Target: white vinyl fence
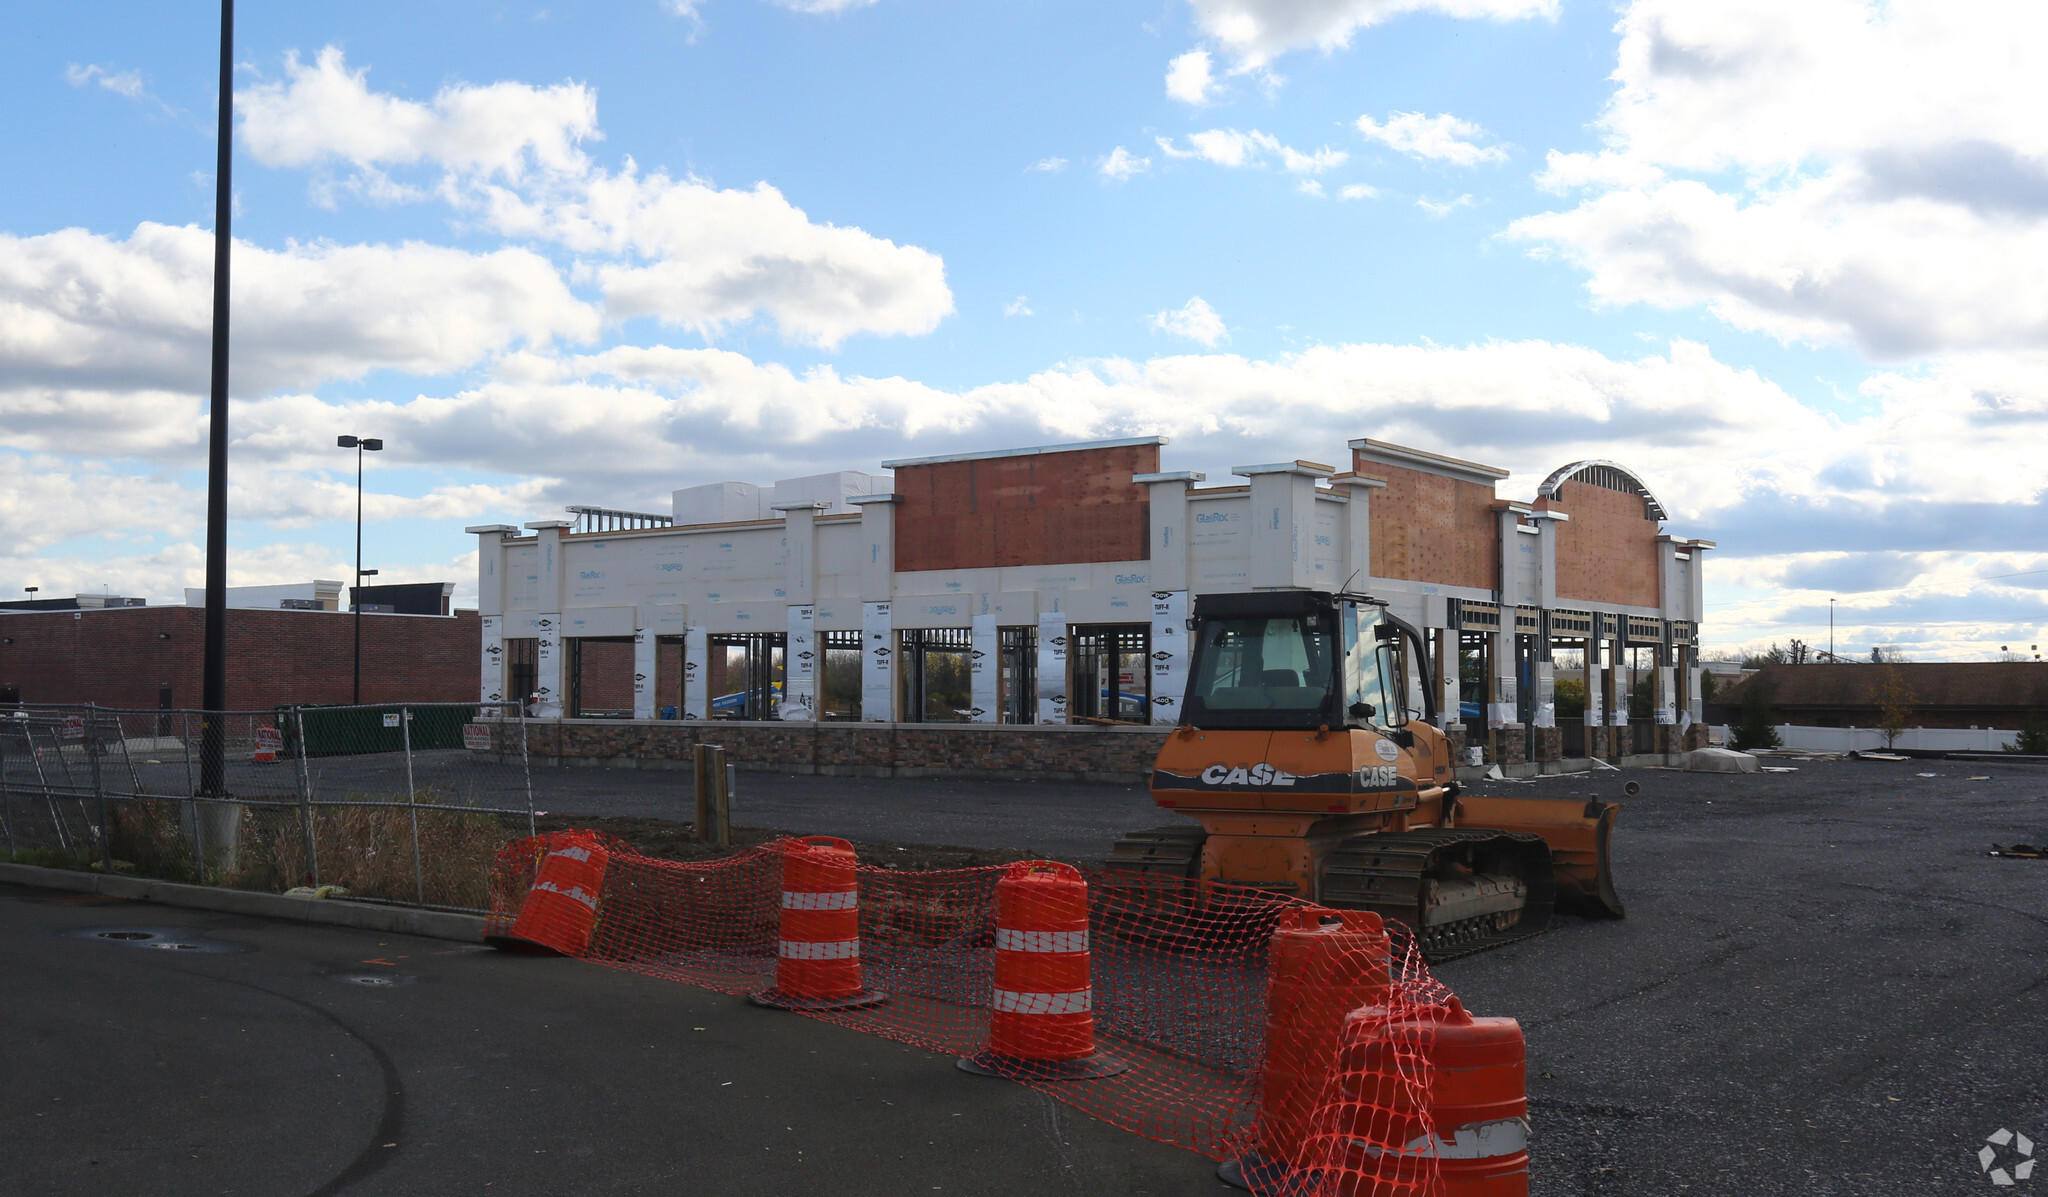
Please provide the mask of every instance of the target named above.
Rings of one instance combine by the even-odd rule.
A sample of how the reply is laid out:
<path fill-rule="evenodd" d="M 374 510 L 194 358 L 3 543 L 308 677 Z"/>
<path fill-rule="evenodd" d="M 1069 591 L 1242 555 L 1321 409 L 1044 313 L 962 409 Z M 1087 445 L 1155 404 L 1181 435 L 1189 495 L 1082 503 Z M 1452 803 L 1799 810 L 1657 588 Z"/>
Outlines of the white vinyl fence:
<path fill-rule="evenodd" d="M 1981 752 L 2002 751 L 2016 739 L 2018 732 L 2013 730 L 1979 729 L 1911 728 L 1899 735 L 1892 746 L 1901 749 L 1958 752 Z M 1868 728 L 1836 728 L 1778 725 L 1775 729 L 1786 749 L 1827 752 L 1882 750 L 1887 746 L 1883 730 Z M 1725 726 L 1711 728 L 1714 743 L 1726 743 L 1731 730 Z"/>

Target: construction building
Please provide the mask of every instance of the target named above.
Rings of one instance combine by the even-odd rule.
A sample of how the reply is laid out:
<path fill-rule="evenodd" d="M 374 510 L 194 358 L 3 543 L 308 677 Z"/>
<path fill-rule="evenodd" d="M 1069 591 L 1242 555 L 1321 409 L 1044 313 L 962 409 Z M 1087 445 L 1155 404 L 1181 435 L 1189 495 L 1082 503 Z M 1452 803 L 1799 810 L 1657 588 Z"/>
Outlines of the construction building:
<path fill-rule="evenodd" d="M 929 725 L 1174 725 L 1185 683 L 1190 598 L 1203 593 L 1294 587 L 1367 592 L 1422 629 L 1442 688 L 1437 705 L 1452 736 L 1503 763 L 1666 751 L 1701 717 L 1697 652 L 1705 542 L 1667 534 L 1663 507 L 1636 473 L 1608 461 L 1578 461 L 1556 470 L 1526 499 L 1497 494 L 1508 471 L 1369 439 L 1351 440 L 1345 469 L 1301 460 L 1235 467 L 1229 485 L 1162 469 L 1163 436 L 887 461 L 888 476 L 846 471 L 759 486 L 734 481 L 676 491 L 668 514 L 574 507 L 570 518 L 478 527 L 482 698 L 526 700 L 542 718 Z M 1584 717 L 1559 726 L 1554 687 L 1561 674 L 1576 677 L 1589 697 Z M 1652 716 L 1629 727 L 1628 698 L 1647 678 Z"/>

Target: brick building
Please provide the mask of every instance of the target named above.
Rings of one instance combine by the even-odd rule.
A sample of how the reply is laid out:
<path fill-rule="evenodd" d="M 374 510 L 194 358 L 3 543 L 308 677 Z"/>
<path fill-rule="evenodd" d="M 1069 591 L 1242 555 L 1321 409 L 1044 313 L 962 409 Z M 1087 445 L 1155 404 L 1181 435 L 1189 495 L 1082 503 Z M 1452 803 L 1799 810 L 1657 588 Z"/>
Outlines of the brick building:
<path fill-rule="evenodd" d="M 1233 467 L 1238 482 L 1213 486 L 1194 471 L 1162 472 L 1162 436 L 882 462 L 891 476 L 848 471 L 759 485 L 729 481 L 675 492 L 670 514 L 570 507 L 575 518 L 478 527 L 482 696 L 532 698 L 542 717 L 890 723 L 1173 725 L 1186 678 L 1185 622 L 1194 594 L 1291 587 L 1367 592 L 1425 631 L 1447 728 L 1506 762 L 1663 751 L 1700 716 L 1697 650 L 1706 542 L 1666 534 L 1664 509 L 1638 475 L 1610 461 L 1578 460 L 1552 473 L 1526 501 L 1497 493 L 1508 471 L 1370 439 L 1350 440 L 1347 469 L 1299 461 Z M 1569 672 L 1590 695 L 1586 716 L 1559 726 L 1554 685 Z M 1647 677 L 1653 717 L 1630 724 L 1629 697 Z"/>
<path fill-rule="evenodd" d="M 121 606 L 94 609 L 0 612 L 0 703 L 91 703 L 127 709 L 197 708 L 201 703 L 204 608 L 187 606 Z M 351 700 L 354 618 L 347 613 L 316 610 L 232 609 L 227 611 L 227 706 L 232 709 L 263 709 L 291 703 L 345 703 Z M 475 700 L 480 653 L 479 623 L 475 612 L 461 611 L 447 617 L 366 614 L 362 616 L 363 696 L 364 702 Z"/>
<path fill-rule="evenodd" d="M 1908 727 L 2020 730 L 2029 718 L 2048 718 L 2048 663 L 2019 661 L 1870 664 L 1772 664 L 1717 692 L 1705 712 L 1710 723 L 1731 724 L 1740 719 L 1741 706 L 1752 687 L 1761 687 L 1770 708 L 1772 722 L 1810 727 L 1873 728 L 1883 723 L 1883 707 L 1895 700 L 1907 710 Z"/>

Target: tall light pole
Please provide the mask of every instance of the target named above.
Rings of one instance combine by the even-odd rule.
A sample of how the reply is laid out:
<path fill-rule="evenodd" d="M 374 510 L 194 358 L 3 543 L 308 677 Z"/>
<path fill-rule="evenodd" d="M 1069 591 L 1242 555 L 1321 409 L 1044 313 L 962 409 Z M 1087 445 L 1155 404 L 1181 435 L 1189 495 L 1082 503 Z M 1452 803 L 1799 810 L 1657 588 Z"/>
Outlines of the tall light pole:
<path fill-rule="evenodd" d="M 362 567 L 363 453 L 367 451 L 381 451 L 383 447 L 381 439 L 341 435 L 337 437 L 337 447 L 358 449 L 358 463 L 355 554 L 355 576 L 350 591 L 354 630 L 352 704 L 361 704 L 361 604 L 358 592 L 366 572 Z M 371 575 L 377 571 L 366 571 Z"/>
<path fill-rule="evenodd" d="M 202 703 L 201 794 L 224 796 L 224 712 L 226 708 L 226 601 L 229 320 L 232 184 L 233 0 L 222 0 L 218 91 L 216 195 L 211 362 Z"/>

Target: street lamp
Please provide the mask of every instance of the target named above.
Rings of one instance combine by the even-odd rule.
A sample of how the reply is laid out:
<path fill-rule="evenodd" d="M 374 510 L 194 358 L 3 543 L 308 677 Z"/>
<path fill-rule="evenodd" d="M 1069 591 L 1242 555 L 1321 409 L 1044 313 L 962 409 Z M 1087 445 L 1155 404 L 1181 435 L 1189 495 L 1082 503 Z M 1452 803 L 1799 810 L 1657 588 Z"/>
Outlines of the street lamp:
<path fill-rule="evenodd" d="M 34 596 L 41 589 L 37 586 L 25 586 L 23 590 L 28 594 L 30 603 L 35 601 Z"/>
<path fill-rule="evenodd" d="M 358 592 L 366 572 L 362 568 L 362 531 L 363 453 L 367 451 L 381 451 L 384 447 L 381 439 L 341 435 L 337 437 L 337 447 L 358 449 L 355 576 L 350 592 L 354 618 L 353 674 L 352 703 L 359 706 L 361 702 L 361 657 L 360 628 L 361 604 Z M 366 571 L 371 575 L 377 571 Z"/>

